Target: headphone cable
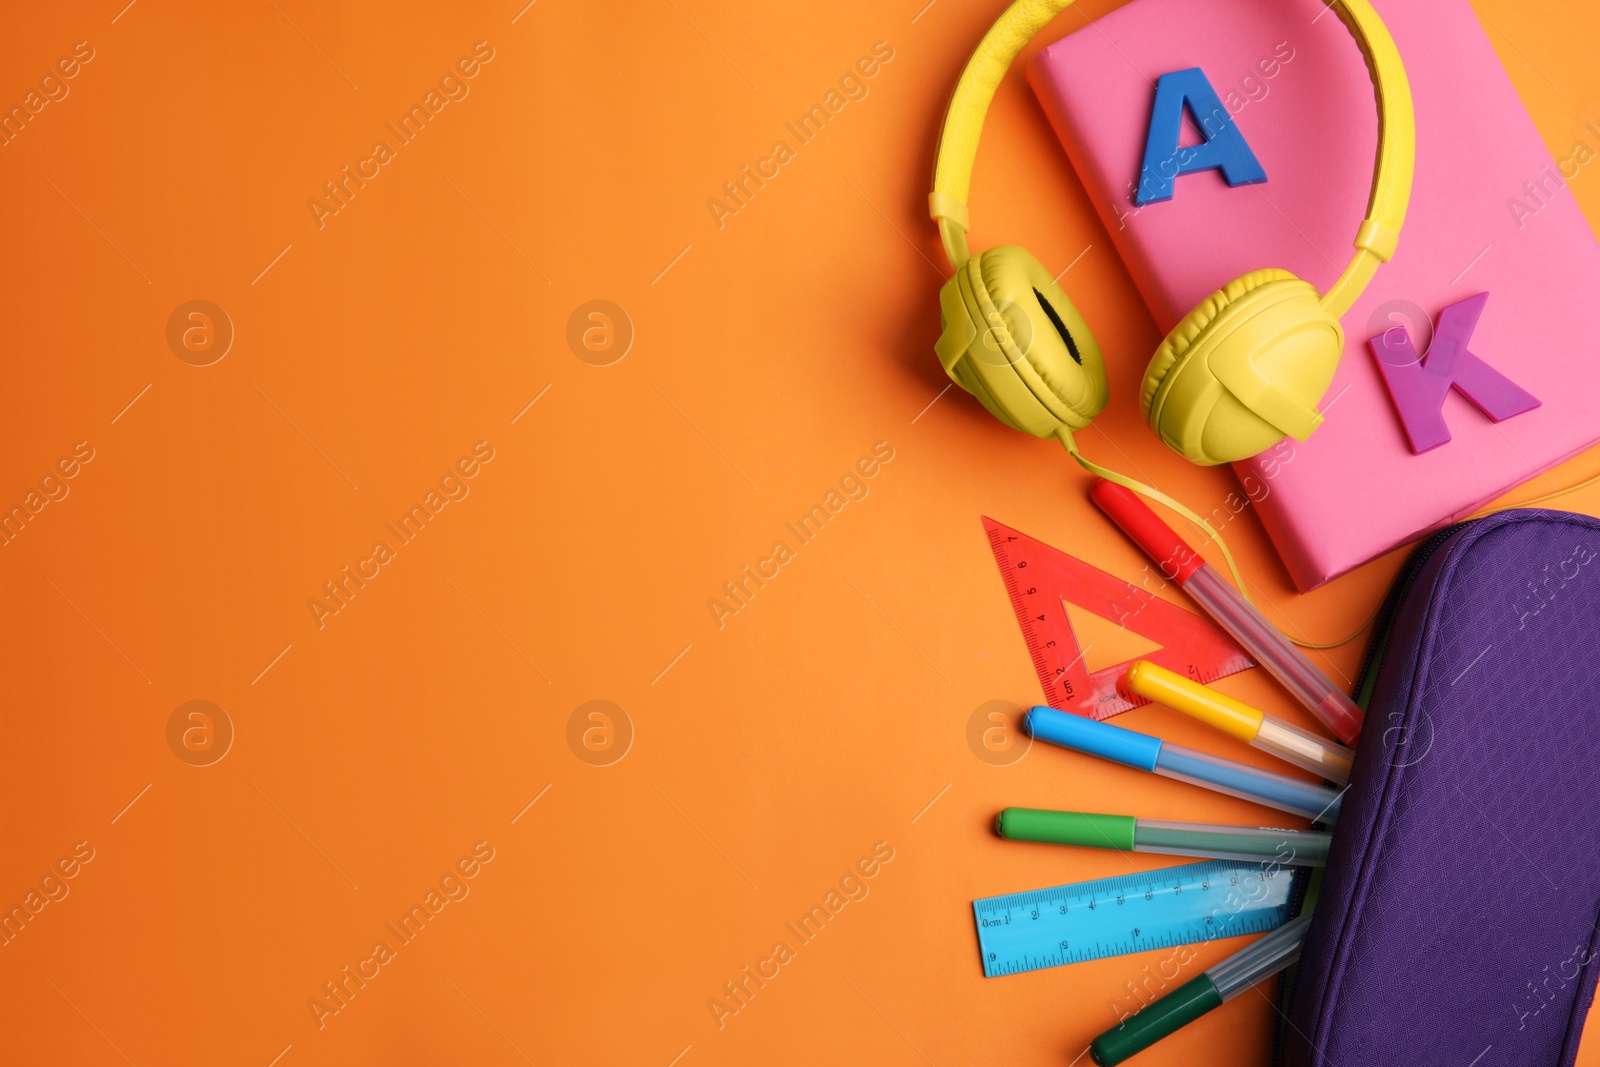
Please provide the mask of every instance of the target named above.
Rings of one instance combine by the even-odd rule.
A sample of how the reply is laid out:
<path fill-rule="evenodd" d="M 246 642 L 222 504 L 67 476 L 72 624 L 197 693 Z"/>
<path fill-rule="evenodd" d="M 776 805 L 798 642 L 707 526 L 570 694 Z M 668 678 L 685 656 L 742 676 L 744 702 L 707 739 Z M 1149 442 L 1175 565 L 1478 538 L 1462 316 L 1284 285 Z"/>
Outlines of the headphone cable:
<path fill-rule="evenodd" d="M 1174 498 L 1153 487 L 1094 463 L 1082 455 L 1069 431 L 1064 429 L 1056 435 L 1071 457 L 1089 473 L 1114 483 L 1170 509 L 1201 528 L 1220 549 L 1235 586 L 1247 603 L 1259 610 L 1222 535 L 1202 517 Z M 1337 641 L 1328 643 L 1311 642 L 1290 635 L 1274 622 L 1267 620 L 1287 640 L 1301 647 L 1317 650 L 1325 650 L 1339 647 L 1352 641 L 1368 628 L 1379 613 L 1375 610 L 1354 632 Z"/>

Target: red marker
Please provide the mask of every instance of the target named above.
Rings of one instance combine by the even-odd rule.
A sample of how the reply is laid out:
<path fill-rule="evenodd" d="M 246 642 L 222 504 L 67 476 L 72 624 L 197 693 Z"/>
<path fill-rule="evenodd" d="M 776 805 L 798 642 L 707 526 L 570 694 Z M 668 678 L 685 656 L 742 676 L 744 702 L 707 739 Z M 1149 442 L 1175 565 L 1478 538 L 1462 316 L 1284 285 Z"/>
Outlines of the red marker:
<path fill-rule="evenodd" d="M 1363 711 L 1316 667 L 1132 491 L 1098 478 L 1090 494 L 1096 505 L 1144 551 L 1167 578 L 1176 581 L 1185 592 L 1343 742 L 1354 745 L 1363 720 Z"/>

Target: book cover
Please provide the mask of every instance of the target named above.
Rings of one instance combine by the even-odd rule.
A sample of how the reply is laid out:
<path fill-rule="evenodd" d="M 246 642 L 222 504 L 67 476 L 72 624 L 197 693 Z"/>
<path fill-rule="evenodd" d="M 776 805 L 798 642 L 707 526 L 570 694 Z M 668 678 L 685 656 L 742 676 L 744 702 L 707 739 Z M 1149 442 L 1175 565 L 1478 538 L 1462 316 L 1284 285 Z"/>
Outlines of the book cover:
<path fill-rule="evenodd" d="M 1327 421 L 1308 440 L 1235 466 L 1270 487 L 1256 502 L 1262 521 L 1297 587 L 1304 592 L 1458 518 L 1600 440 L 1600 368 L 1588 330 L 1600 308 L 1600 247 L 1567 188 L 1600 143 L 1577 144 L 1558 163 L 1545 148 L 1467 0 L 1373 0 L 1403 55 L 1414 98 L 1418 148 L 1410 208 L 1396 254 L 1342 321 L 1347 339 L 1343 361 L 1321 406 Z M 1358 47 L 1338 17 L 1317 0 L 1136 0 L 1037 53 L 1027 75 L 1160 329 L 1166 331 L 1206 295 L 1248 270 L 1279 266 L 1325 289 L 1348 261 L 1371 185 L 1378 122 L 1373 88 Z M 1537 409 L 1494 423 L 1453 388 L 1441 408 L 1451 440 L 1415 454 L 1367 341 L 1393 326 L 1406 326 L 1418 353 L 1426 353 L 1438 315 L 1446 307 L 1488 293 L 1465 348 L 1541 401 Z M 1201 67 L 1268 176 L 1264 183 L 1230 187 L 1216 169 L 1179 176 L 1172 199 L 1140 206 L 1134 200 L 1158 77 L 1166 72 Z M 1200 140 L 1188 121 L 1184 144 Z"/>

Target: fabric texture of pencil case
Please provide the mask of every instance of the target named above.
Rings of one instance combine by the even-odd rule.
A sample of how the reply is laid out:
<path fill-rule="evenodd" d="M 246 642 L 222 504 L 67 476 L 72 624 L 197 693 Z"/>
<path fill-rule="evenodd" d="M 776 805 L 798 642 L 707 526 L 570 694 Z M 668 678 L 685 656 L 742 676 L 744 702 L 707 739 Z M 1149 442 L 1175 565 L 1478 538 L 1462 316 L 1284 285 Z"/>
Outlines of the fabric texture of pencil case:
<path fill-rule="evenodd" d="M 1301 960 L 1280 988 L 1279 1047 L 1292 1067 L 1358 1067 L 1399 1064 L 1450 1067 L 1541 1067 L 1573 1064 L 1600 965 L 1600 648 L 1600 522 L 1587 516 L 1525 508 L 1446 528 L 1423 542 L 1403 569 L 1381 612 L 1355 696 L 1368 709 L 1352 778 L 1314 904 L 1314 916 Z"/>

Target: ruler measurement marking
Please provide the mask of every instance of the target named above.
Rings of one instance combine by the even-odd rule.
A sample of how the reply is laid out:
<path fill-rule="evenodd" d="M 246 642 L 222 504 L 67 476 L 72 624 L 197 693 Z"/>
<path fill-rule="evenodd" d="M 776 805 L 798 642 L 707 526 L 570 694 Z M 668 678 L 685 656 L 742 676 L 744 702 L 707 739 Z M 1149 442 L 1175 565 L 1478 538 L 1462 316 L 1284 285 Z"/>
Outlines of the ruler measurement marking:
<path fill-rule="evenodd" d="M 1064 707 L 1073 702 L 1074 696 L 1066 691 L 1063 680 L 1066 674 L 1056 675 L 1051 667 L 1045 641 L 1038 632 L 1031 614 L 1025 611 L 1016 611 L 1025 642 L 1047 700 L 1051 706 Z M 1025 558 L 1014 556 L 1003 529 L 997 528 L 990 532 L 991 548 L 1001 564 L 1002 576 L 1015 611 L 1022 606 L 1024 594 L 1016 573 L 1019 563 L 1032 562 Z M 1076 636 L 1062 604 L 1061 608 L 1066 626 L 1076 646 Z"/>
<path fill-rule="evenodd" d="M 1023 631 L 1024 641 L 1035 667 L 1036 675 L 1040 678 L 1047 699 L 1054 706 L 1060 706 L 1060 692 L 1051 683 L 1043 680 L 1051 677 L 1042 642 L 1038 639 L 1031 620 L 1026 615 L 1019 615 L 1019 623 Z M 1016 567 L 1009 546 L 1005 540 L 1006 534 L 998 528 L 990 532 L 991 549 L 1002 564 L 1002 578 L 1014 607 L 1021 603 L 1020 586 L 1015 575 Z"/>
<path fill-rule="evenodd" d="M 1161 646 L 1143 657 L 1206 684 L 1254 666 L 1252 659 L 1232 639 L 1198 615 L 1031 536 L 984 516 L 985 530 L 1010 603 L 1047 704 L 1097 721 L 1150 702 L 1119 693 L 1115 680 L 1126 663 L 1091 670 L 1085 660 L 1089 648 L 1079 640 L 1070 608 L 1074 605 Z"/>
<path fill-rule="evenodd" d="M 1292 878 L 1265 870 L 1253 863 L 1213 860 L 1169 868 L 1153 879 L 1149 874 L 1132 874 L 978 900 L 974 904 L 985 975 L 998 976 L 1088 960 L 1264 932 L 1285 922 Z"/>

